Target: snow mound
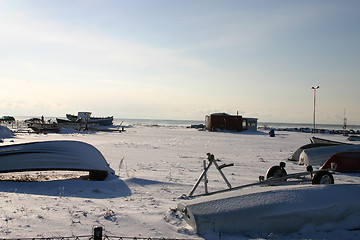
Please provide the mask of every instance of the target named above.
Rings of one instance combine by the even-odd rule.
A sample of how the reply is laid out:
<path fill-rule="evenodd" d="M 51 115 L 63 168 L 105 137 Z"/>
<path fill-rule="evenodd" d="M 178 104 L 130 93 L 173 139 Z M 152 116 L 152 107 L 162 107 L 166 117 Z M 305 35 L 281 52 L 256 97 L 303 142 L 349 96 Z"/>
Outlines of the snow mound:
<path fill-rule="evenodd" d="M 13 132 L 8 128 L 4 126 L 0 126 L 0 139 L 11 138 L 15 136 Z"/>

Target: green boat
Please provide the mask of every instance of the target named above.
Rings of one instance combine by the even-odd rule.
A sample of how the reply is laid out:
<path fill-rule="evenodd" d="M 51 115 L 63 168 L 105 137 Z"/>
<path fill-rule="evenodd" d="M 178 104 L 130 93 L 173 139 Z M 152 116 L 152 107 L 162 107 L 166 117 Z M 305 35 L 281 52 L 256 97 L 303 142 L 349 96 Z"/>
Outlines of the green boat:
<path fill-rule="evenodd" d="M 8 124 L 15 122 L 15 118 L 12 116 L 2 116 L 4 117 L 0 117 L 0 123 L 5 122 L 10 123 Z"/>

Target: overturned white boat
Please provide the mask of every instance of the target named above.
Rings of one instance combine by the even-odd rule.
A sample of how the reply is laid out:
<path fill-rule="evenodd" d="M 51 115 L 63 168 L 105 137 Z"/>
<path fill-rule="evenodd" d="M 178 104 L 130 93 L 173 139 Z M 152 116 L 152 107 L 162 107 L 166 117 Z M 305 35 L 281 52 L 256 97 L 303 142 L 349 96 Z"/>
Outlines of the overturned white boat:
<path fill-rule="evenodd" d="M 335 141 L 327 139 L 320 138 L 313 136 L 311 139 L 311 143 L 316 144 L 328 144 L 341 145 L 345 144 L 349 145 L 350 143 L 341 142 L 337 141 Z"/>
<path fill-rule="evenodd" d="M 88 171 L 91 180 L 103 180 L 110 174 L 114 174 L 114 170 L 110 168 L 100 151 L 90 144 L 78 141 L 44 141 L 42 142 L 33 142 L 29 143 L 0 146 L 0 173 L 14 172 L 33 171 L 63 170 L 78 171 Z"/>
<path fill-rule="evenodd" d="M 313 137 L 310 139 L 311 143 L 304 145 L 300 147 L 290 156 L 289 156 L 288 160 L 292 161 L 296 161 L 298 162 L 300 158 L 300 154 L 302 153 L 304 149 L 308 149 L 313 148 L 330 146 L 343 145 L 351 145 L 353 144 L 349 143 L 334 141 L 331 140 L 314 137 Z"/>
<path fill-rule="evenodd" d="M 349 217 L 356 219 L 360 216 L 360 205 L 357 203 L 360 196 L 360 185 L 356 184 L 349 184 L 347 185 L 317 185 L 301 186 L 278 188 L 255 188 L 245 191 L 237 191 L 190 200 L 179 203 L 177 208 L 183 215 L 185 220 L 196 232 L 200 234 L 211 231 L 226 233 L 247 233 L 251 232 L 262 233 L 287 233 L 296 232 L 306 225 L 321 226 L 323 223 L 331 229 L 332 224 L 336 224 Z"/>
<path fill-rule="evenodd" d="M 314 148 L 304 149 L 303 150 L 300 155 L 299 160 L 299 165 L 321 166 L 332 156 L 337 153 L 344 152 L 360 152 L 360 145 L 357 145 L 354 144 L 350 145 L 335 145 L 319 147 Z"/>
<path fill-rule="evenodd" d="M 293 153 L 288 159 L 290 161 L 296 161 L 298 162 L 300 158 L 300 156 L 303 151 L 303 150 L 308 149 L 316 148 L 321 147 L 334 146 L 334 144 L 318 143 L 309 143 L 311 144 L 307 144 L 300 147 L 295 151 Z"/>

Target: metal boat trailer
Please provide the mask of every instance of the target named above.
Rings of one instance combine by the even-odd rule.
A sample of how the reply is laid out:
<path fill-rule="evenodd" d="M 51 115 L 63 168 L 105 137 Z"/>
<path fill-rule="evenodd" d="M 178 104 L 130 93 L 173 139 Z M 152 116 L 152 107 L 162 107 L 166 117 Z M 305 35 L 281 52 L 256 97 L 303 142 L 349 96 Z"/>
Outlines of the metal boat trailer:
<path fill-rule="evenodd" d="M 327 170 L 314 171 L 311 165 L 306 167 L 306 172 L 302 172 L 290 174 L 287 174 L 285 168 L 286 164 L 283 162 L 268 169 L 266 176 L 259 176 L 259 180 L 258 182 L 232 187 L 222 170 L 222 168 L 229 167 L 234 165 L 233 163 L 229 164 L 223 164 L 219 166 L 216 161 L 219 161 L 219 159 L 215 159 L 214 155 L 210 153 L 207 153 L 208 158 L 208 163 L 206 166 L 206 160 L 203 161 L 204 169 L 197 181 L 190 192 L 187 197 L 191 197 L 204 196 L 231 191 L 253 186 L 260 185 L 278 185 L 289 184 L 288 179 L 294 179 L 298 182 L 306 182 L 310 181 L 314 184 L 334 184 L 334 179 L 332 173 Z M 208 190 L 208 181 L 206 173 L 212 165 L 213 163 L 229 188 L 221 190 L 210 192 Z M 201 194 L 194 195 L 194 193 L 197 188 L 202 180 L 204 180 L 205 193 Z"/>

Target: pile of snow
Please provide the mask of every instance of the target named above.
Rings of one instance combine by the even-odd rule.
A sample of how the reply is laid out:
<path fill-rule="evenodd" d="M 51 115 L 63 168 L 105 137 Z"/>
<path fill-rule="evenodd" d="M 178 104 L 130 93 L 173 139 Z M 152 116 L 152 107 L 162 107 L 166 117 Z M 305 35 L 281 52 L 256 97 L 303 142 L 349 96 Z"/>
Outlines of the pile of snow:
<path fill-rule="evenodd" d="M 4 126 L 0 126 L 0 139 L 2 139 L 11 138 L 15 136 L 13 132 L 8 128 Z"/>

